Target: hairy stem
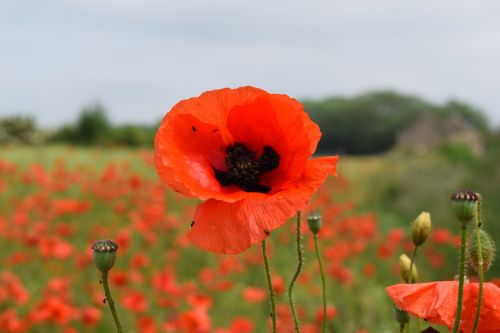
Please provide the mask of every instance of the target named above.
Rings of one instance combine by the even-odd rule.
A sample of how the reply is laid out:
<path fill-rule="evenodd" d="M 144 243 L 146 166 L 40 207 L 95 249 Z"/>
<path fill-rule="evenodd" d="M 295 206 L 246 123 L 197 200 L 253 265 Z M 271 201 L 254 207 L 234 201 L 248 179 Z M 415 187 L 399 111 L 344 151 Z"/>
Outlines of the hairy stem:
<path fill-rule="evenodd" d="M 475 318 L 473 326 L 472 333 L 476 332 L 478 327 L 481 309 L 482 303 L 483 283 L 484 279 L 483 264 L 483 260 L 481 244 L 480 231 L 482 223 L 481 218 L 481 213 L 480 209 L 481 209 L 480 205 L 481 201 L 478 201 L 477 205 L 476 224 L 476 229 L 475 227 L 476 235 L 477 247 L 478 263 L 479 273 L 478 271 L 479 279 L 479 285 L 478 300 Z"/>
<path fill-rule="evenodd" d="M 117 330 L 117 332 L 122 333 L 123 333 L 123 329 L 116 310 L 115 303 L 112 297 L 109 286 L 108 279 L 108 273 L 103 272 L 102 275 L 102 282 L 105 293 L 106 301 L 111 311 Z"/>
<path fill-rule="evenodd" d="M 413 280 L 413 276 L 412 272 L 414 263 L 416 257 L 417 249 L 418 247 L 415 246 L 412 252 L 412 254 L 410 264 L 409 273 L 409 277 L 408 279 L 410 284 L 417 282 Z"/>
<path fill-rule="evenodd" d="M 417 249 L 419 247 L 415 246 L 412 252 L 410 263 L 410 266 L 408 276 L 408 282 L 411 284 L 415 282 L 417 282 L 413 280 L 413 274 L 412 274 L 414 262 L 416 257 Z M 411 317 L 410 319 L 406 325 L 407 327 L 407 332 L 410 332 L 410 327 Z"/>
<path fill-rule="evenodd" d="M 326 331 L 327 317 L 327 312 L 326 291 L 326 285 L 323 264 L 320 253 L 319 249 L 318 238 L 318 234 L 316 233 L 315 232 L 314 237 L 315 252 L 317 258 L 320 271 L 322 286 L 323 313 L 322 332 L 323 333 L 327 332 Z"/>
<path fill-rule="evenodd" d="M 461 247 L 460 256 L 459 277 L 458 296 L 457 303 L 457 307 L 454 325 L 453 333 L 458 333 L 460 322 L 462 309 L 463 297 L 464 282 L 465 270 L 465 253 L 466 249 L 467 229 L 467 225 L 463 222 L 461 229 Z"/>
<path fill-rule="evenodd" d="M 316 258 L 318 259 L 319 271 L 321 275 L 321 285 L 323 292 L 323 324 L 321 332 L 325 333 L 326 331 L 326 287 L 325 276 L 325 272 L 323 268 L 323 260 L 321 260 L 321 254 L 319 250 L 318 239 L 318 235 L 316 232 L 314 235 L 314 249 L 316 253 Z"/>
<path fill-rule="evenodd" d="M 295 327 L 295 332 L 298 333 L 300 332 L 299 324 L 293 298 L 293 288 L 296 281 L 301 271 L 303 263 L 303 257 L 301 243 L 301 213 L 300 210 L 297 214 L 296 235 L 296 244 L 298 261 L 296 270 L 290 282 L 288 292 L 290 305 L 294 321 Z"/>
<path fill-rule="evenodd" d="M 270 298 L 271 308 L 272 328 L 272 332 L 275 333 L 277 332 L 277 327 L 276 310 L 274 294 L 272 283 L 270 268 L 267 253 L 266 241 L 265 239 L 261 241 L 262 246 L 262 250 L 263 256 L 268 287 Z"/>

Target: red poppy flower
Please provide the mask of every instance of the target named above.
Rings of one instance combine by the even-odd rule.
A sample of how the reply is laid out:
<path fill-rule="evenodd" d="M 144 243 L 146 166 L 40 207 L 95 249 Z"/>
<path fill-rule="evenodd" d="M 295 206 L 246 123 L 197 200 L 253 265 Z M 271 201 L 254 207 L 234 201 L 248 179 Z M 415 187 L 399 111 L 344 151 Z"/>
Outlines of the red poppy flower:
<path fill-rule="evenodd" d="M 303 208 L 312 195 L 324 181 L 328 174 L 335 174 L 337 156 L 311 159 L 321 135 L 319 128 L 308 116 L 299 102 L 285 95 L 271 94 L 253 87 L 242 87 L 235 89 L 224 89 L 206 92 L 197 97 L 181 101 L 164 117 L 155 138 L 155 164 L 160 178 L 175 190 L 187 196 L 206 200 L 197 207 L 192 227 L 188 235 L 191 241 L 203 249 L 219 253 L 232 254 L 238 253 L 267 237 L 272 230 L 277 228 Z"/>
<path fill-rule="evenodd" d="M 454 323 L 457 303 L 458 281 L 443 281 L 439 282 L 408 284 L 401 284 L 390 286 L 385 289 L 394 302 L 396 306 L 409 313 L 417 317 L 425 319 L 431 323 L 440 325 L 444 325 L 451 329 Z M 483 296 L 479 324 L 477 333 L 491 333 L 500 331 L 500 313 L 498 310 L 500 307 L 500 289 L 492 283 L 485 283 L 483 286 Z M 460 330 L 464 332 L 471 332 L 474 320 L 477 304 L 479 283 L 467 283 L 464 287 L 463 307 L 462 312 Z"/>

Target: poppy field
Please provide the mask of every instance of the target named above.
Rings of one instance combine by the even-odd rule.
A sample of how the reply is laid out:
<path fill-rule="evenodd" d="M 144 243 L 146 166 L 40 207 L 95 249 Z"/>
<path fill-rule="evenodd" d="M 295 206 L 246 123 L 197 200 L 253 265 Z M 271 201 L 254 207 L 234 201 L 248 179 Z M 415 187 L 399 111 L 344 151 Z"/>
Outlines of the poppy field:
<path fill-rule="evenodd" d="M 79 149 L 69 147 L 5 148 L 0 163 L 0 233 L 1 241 L 0 310 L 0 331 L 8 332 L 114 332 L 113 324 L 92 258 L 91 244 L 100 239 L 113 239 L 119 246 L 115 266 L 109 273 L 110 286 L 126 332 L 266 332 L 270 324 L 268 299 L 260 245 L 255 245 L 239 255 L 224 255 L 205 252 L 194 246 L 187 237 L 197 200 L 184 198 L 161 183 L 153 165 L 153 152 L 149 150 Z M 404 221 L 396 221 L 396 215 L 371 204 L 366 182 L 386 162 L 379 158 L 346 158 L 339 162 L 338 177 L 329 177 L 303 211 L 303 217 L 314 211 L 322 213 L 324 223 L 318 235 L 326 272 L 328 332 L 393 332 L 398 328 L 392 313 L 393 304 L 383 288 L 400 282 L 398 256 L 411 251 L 410 223 L 419 214 L 418 210 Z M 271 233 L 268 250 L 275 293 L 279 332 L 293 332 L 293 323 L 286 294 L 296 261 L 294 246 L 294 222 L 288 221 L 283 227 Z M 303 332 L 320 332 L 322 319 L 321 284 L 315 259 L 312 234 L 303 223 L 305 263 L 296 286 L 296 305 Z M 456 266 L 456 249 L 459 243 L 458 232 L 433 220 L 433 231 L 416 260 L 422 280 L 452 279 Z"/>

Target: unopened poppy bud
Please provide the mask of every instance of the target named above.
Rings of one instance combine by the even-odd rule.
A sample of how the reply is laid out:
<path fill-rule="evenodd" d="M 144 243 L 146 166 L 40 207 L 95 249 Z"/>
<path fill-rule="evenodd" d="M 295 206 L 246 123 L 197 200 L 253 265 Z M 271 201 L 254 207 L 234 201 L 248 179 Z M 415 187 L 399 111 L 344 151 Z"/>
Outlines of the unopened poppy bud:
<path fill-rule="evenodd" d="M 451 198 L 456 217 L 463 223 L 470 222 L 474 218 L 476 211 L 476 204 L 480 199 L 480 195 L 474 191 L 466 190 L 461 190 L 456 192 L 451 195 Z"/>
<path fill-rule="evenodd" d="M 312 212 L 307 218 L 309 229 L 315 234 L 317 234 L 319 231 L 322 225 L 322 217 L 319 213 L 315 212 Z"/>
<path fill-rule="evenodd" d="M 96 267 L 103 273 L 107 273 L 114 265 L 116 257 L 116 252 L 119 246 L 114 242 L 110 240 L 100 240 L 96 242 L 92 245 L 93 252 L 93 256 Z"/>
<path fill-rule="evenodd" d="M 431 232 L 431 220 L 429 212 L 422 212 L 413 223 L 412 228 L 412 239 L 415 246 L 419 246 L 423 244 L 430 234 Z"/>
<path fill-rule="evenodd" d="M 483 262 L 483 271 L 485 272 L 489 270 L 493 263 L 495 258 L 496 247 L 494 242 L 490 235 L 486 232 L 480 228 L 479 232 L 480 234 L 481 250 Z M 471 237 L 467 255 L 467 267 L 470 275 L 477 275 L 479 272 L 479 255 L 477 239 L 474 234 L 474 237 Z"/>
<path fill-rule="evenodd" d="M 417 269 L 415 263 L 413 263 L 412 269 L 411 280 L 411 282 L 409 278 L 410 276 L 410 269 L 411 261 L 409 257 L 405 254 L 402 254 L 399 258 L 400 271 L 400 275 L 403 280 L 407 283 L 411 283 L 417 281 L 418 277 Z"/>
<path fill-rule="evenodd" d="M 409 316 L 407 312 L 401 309 L 394 305 L 393 308 L 393 314 L 394 318 L 399 324 L 403 325 L 409 322 Z"/>

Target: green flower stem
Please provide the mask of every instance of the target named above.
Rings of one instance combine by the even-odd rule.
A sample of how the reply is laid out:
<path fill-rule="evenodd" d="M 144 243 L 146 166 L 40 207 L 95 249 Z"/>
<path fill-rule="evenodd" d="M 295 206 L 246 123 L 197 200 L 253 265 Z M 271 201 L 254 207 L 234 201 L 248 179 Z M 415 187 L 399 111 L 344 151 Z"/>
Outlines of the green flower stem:
<path fill-rule="evenodd" d="M 417 250 L 418 247 L 415 246 L 412 252 L 411 260 L 410 262 L 409 275 L 408 279 L 410 284 L 417 282 L 413 280 L 413 276 L 412 272 L 414 263 L 415 261 Z"/>
<path fill-rule="evenodd" d="M 296 281 L 301 271 L 303 263 L 303 257 L 301 243 L 301 213 L 300 210 L 297 214 L 296 237 L 296 246 L 297 250 L 298 262 L 296 270 L 290 282 L 288 292 L 290 305 L 294 321 L 295 327 L 295 332 L 300 333 L 299 323 L 297 317 L 297 315 L 293 298 L 293 288 Z"/>
<path fill-rule="evenodd" d="M 102 282 L 105 293 L 106 301 L 111 311 L 115 324 L 118 333 L 123 333 L 123 329 L 116 310 L 115 303 L 112 297 L 109 286 L 108 279 L 108 273 L 106 272 L 102 272 Z"/>
<path fill-rule="evenodd" d="M 272 327 L 273 333 L 277 333 L 277 327 L 276 310 L 274 294 L 272 283 L 270 268 L 267 253 L 266 241 L 265 239 L 261 242 L 262 246 L 262 250 L 265 268 L 266 275 L 268 286 L 270 298 L 271 305 L 271 309 Z"/>
<path fill-rule="evenodd" d="M 482 253 L 480 233 L 481 224 L 480 200 L 477 204 L 476 225 L 476 229 L 475 227 L 476 235 L 477 247 L 478 259 L 479 273 L 478 271 L 479 277 L 479 286 L 478 303 L 476 311 L 475 318 L 473 326 L 472 333 L 476 332 L 478 327 L 481 309 L 482 303 L 483 283 L 484 279 L 483 264 L 483 257 Z"/>
<path fill-rule="evenodd" d="M 458 333 L 460 322 L 462 309 L 463 295 L 464 284 L 465 268 L 465 253 L 466 249 L 467 229 L 467 225 L 464 223 L 462 223 L 461 230 L 461 247 L 460 256 L 459 277 L 458 296 L 457 303 L 457 307 L 454 325 L 453 333 Z"/>
<path fill-rule="evenodd" d="M 415 246 L 412 252 L 411 261 L 410 259 L 409 278 L 408 277 L 410 285 L 411 284 L 417 282 L 413 280 L 413 276 L 412 271 L 413 271 L 413 267 L 415 260 L 417 252 L 418 246 Z M 416 318 L 417 322 L 418 331 L 420 332 L 421 331 L 420 322 L 418 318 Z M 407 332 L 411 331 L 410 330 L 410 325 L 411 317 L 410 320 L 407 324 Z"/>
<path fill-rule="evenodd" d="M 320 271 L 322 286 L 323 311 L 322 333 L 326 333 L 327 316 L 327 312 L 326 291 L 326 285 L 323 264 L 319 249 L 318 238 L 318 234 L 316 233 L 315 232 L 314 237 L 315 252 L 317 258 Z"/>

